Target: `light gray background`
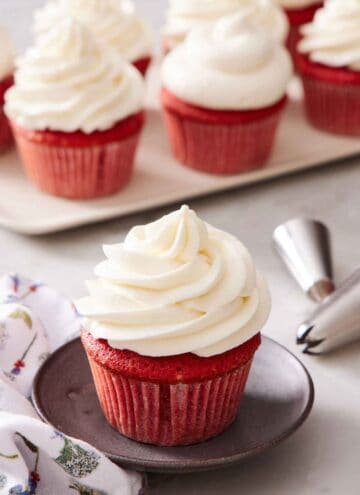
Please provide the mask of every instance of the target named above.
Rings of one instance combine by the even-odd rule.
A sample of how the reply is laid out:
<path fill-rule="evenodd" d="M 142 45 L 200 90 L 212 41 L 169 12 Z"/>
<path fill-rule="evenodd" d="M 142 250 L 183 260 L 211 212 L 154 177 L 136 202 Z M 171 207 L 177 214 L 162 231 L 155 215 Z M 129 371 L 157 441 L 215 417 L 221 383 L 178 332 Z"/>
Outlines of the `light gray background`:
<path fill-rule="evenodd" d="M 277 224 L 294 216 L 304 215 L 317 218 L 327 223 L 332 230 L 337 282 L 341 280 L 360 262 L 360 193 L 360 159 L 335 165 L 231 192 L 216 195 L 189 203 L 205 220 L 233 233 L 246 243 L 261 268 L 267 276 L 273 293 L 273 311 L 265 333 L 278 340 L 298 355 L 308 367 L 313 376 L 316 389 L 316 399 L 313 413 L 302 429 L 284 444 L 269 452 L 230 469 L 209 473 L 171 477 L 154 477 L 152 495 L 235 495 L 242 493 L 249 495 L 340 495 L 360 495 L 360 386 L 360 343 L 327 357 L 316 358 L 301 355 L 295 345 L 295 328 L 314 306 L 306 299 L 287 275 L 272 249 L 271 234 Z M 0 229 L 0 272 L 14 270 L 56 286 L 72 298 L 84 293 L 83 280 L 90 277 L 95 263 L 102 259 L 101 244 L 119 241 L 131 226 L 151 220 L 169 211 L 172 207 L 131 216 L 127 218 L 45 237 L 24 237 Z M 0 0 L 0 22 L 7 26 L 21 50 L 30 40 L 30 15 L 32 8 L 41 4 L 41 0 Z M 165 2 L 161 0 L 138 0 L 138 6 L 157 29 L 161 26 Z"/>

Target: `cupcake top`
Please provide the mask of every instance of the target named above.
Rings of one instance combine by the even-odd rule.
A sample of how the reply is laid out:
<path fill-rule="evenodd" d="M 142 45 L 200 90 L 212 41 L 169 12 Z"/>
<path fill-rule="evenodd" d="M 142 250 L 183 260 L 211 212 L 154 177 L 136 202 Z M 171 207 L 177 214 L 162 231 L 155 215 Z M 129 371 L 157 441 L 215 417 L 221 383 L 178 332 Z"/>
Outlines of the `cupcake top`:
<path fill-rule="evenodd" d="M 360 71 L 360 0 L 328 0 L 323 8 L 318 10 L 312 23 L 305 25 L 302 29 L 302 33 L 304 37 L 298 46 L 299 52 L 309 55 L 310 60 L 327 66 L 338 68 L 346 67 L 355 71 Z"/>
<path fill-rule="evenodd" d="M 7 33 L 4 29 L 0 28 L 0 81 L 6 78 L 12 74 L 14 67 L 14 57 L 15 51 L 11 41 Z"/>
<path fill-rule="evenodd" d="M 284 47 L 273 39 L 262 29 L 244 21 L 243 14 L 239 13 L 231 16 L 224 17 L 212 26 L 201 26 L 191 31 L 185 42 L 174 49 L 165 58 L 162 69 L 162 78 L 163 86 L 176 96 L 188 103 L 209 109 L 220 110 L 250 110 L 262 108 L 276 103 L 283 97 L 292 73 L 292 63 L 288 53 Z"/>
<path fill-rule="evenodd" d="M 190 353 L 206 357 L 219 354 L 241 345 L 259 332 L 267 320 L 270 309 L 270 296 L 264 279 L 257 271 L 250 255 L 241 242 L 231 235 L 208 225 L 199 219 L 195 212 L 184 206 L 179 210 L 147 225 L 135 227 L 130 231 L 123 243 L 103 246 L 107 260 L 99 264 L 95 269 L 98 279 L 86 283 L 91 295 L 76 302 L 76 308 L 85 317 L 84 326 L 96 339 L 106 339 L 113 348 L 131 350 L 145 356 L 166 356 Z"/>
<path fill-rule="evenodd" d="M 322 0 L 276 0 L 281 6 L 285 8 L 290 10 L 295 9 L 300 9 L 310 7 L 322 3 Z"/>
<path fill-rule="evenodd" d="M 72 17 L 82 23 L 95 34 L 100 41 L 113 49 L 128 61 L 133 62 L 151 55 L 153 42 L 151 30 L 145 22 L 135 12 L 132 4 L 127 1 L 115 0 L 56 0 L 50 2 L 35 13 L 34 31 L 37 36 L 41 36 L 64 19 Z"/>
<path fill-rule="evenodd" d="M 213 23 L 222 17 L 236 13 L 241 13 L 244 19 L 250 20 L 258 24 L 258 26 L 264 29 L 275 39 L 284 43 L 288 33 L 288 22 L 286 17 L 282 10 L 271 0 L 170 0 L 164 34 L 169 47 L 172 48 L 182 42 L 192 28 Z"/>
<path fill-rule="evenodd" d="M 36 44 L 27 51 L 24 57 L 18 60 L 14 86 L 5 95 L 5 111 L 8 117 L 23 127 L 36 130 L 51 130 L 67 132 L 82 131 L 87 134 L 108 129 L 118 122 L 140 111 L 143 105 L 144 87 L 143 79 L 137 70 L 119 57 L 114 57 L 113 52 L 97 42 L 89 30 L 76 21 L 70 19 L 62 22 L 56 28 L 37 40 Z"/>

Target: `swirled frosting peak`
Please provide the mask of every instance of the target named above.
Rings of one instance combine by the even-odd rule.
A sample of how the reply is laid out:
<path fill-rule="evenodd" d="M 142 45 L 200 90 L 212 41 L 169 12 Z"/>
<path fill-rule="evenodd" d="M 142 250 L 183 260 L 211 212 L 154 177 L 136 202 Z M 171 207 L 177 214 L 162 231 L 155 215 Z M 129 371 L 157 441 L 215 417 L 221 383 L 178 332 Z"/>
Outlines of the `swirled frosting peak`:
<path fill-rule="evenodd" d="M 9 117 L 25 128 L 43 130 L 47 129 L 66 132 L 81 131 L 89 133 L 108 129 L 121 120 L 141 110 L 143 103 L 144 86 L 142 78 L 136 69 L 118 57 L 114 57 L 112 52 L 97 42 L 89 30 L 75 20 L 70 19 L 64 21 L 46 35 L 38 39 L 35 45 L 26 52 L 25 56 L 18 61 L 18 69 L 15 75 L 15 84 L 6 94 L 6 102 L 5 111 Z"/>
<path fill-rule="evenodd" d="M 331 67 L 346 67 L 352 70 L 360 71 L 360 0 L 328 0 L 323 8 L 318 10 L 314 18 L 313 22 L 304 26 L 302 32 L 304 37 L 299 46 L 299 52 L 309 54 L 310 60 Z"/>
<path fill-rule="evenodd" d="M 0 49 L 1 53 L 0 58 L 0 80 L 4 79 L 12 74 L 14 66 L 14 55 L 15 51 L 11 41 L 6 31 L 0 28 Z"/>
<path fill-rule="evenodd" d="M 134 62 L 151 54 L 153 41 L 151 31 L 147 24 L 136 14 L 132 4 L 127 1 L 115 0 L 53 0 L 37 11 L 34 17 L 34 33 L 39 36 L 49 31 L 52 27 L 65 18 L 72 17 L 85 25 L 102 42 L 113 49 L 128 61 Z"/>
<path fill-rule="evenodd" d="M 213 25 L 199 27 L 190 32 L 185 42 L 170 52 L 164 60 L 162 71 L 162 79 L 164 87 L 181 99 L 191 104 L 214 110 L 249 110 L 261 108 L 275 104 L 283 97 L 292 73 L 292 64 L 288 53 L 282 45 L 274 40 L 262 29 L 249 22 L 240 11 L 239 13 L 225 17 Z"/>
<path fill-rule="evenodd" d="M 192 28 L 200 26 L 208 25 L 217 21 L 224 16 L 235 14 L 240 14 L 243 18 L 255 23 L 261 28 L 266 30 L 271 37 L 280 42 L 284 42 L 288 32 L 288 22 L 286 17 L 281 8 L 271 0 L 171 0 L 170 1 L 164 33 L 165 37 L 170 46 L 173 47 L 184 41 L 185 38 Z"/>
<path fill-rule="evenodd" d="M 184 205 L 181 209 L 147 225 L 133 228 L 122 243 L 103 247 L 107 259 L 95 268 L 97 279 L 87 283 L 90 295 L 76 302 L 77 309 L 85 318 L 85 327 L 96 338 L 106 339 L 113 348 L 132 350 L 142 355 L 153 356 L 177 355 L 188 352 L 207 357 L 227 351 L 245 342 L 261 330 L 269 315 L 270 299 L 266 283 L 255 267 L 252 258 L 246 249 L 236 238 L 205 223 L 198 218 L 195 212 Z"/>

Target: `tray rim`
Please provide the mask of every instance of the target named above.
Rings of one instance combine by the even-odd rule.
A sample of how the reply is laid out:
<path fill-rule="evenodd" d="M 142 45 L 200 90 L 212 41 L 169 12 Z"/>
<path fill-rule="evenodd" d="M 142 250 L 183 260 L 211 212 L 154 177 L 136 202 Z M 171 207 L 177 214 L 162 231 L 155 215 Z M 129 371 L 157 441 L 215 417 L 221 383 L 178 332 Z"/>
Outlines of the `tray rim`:
<path fill-rule="evenodd" d="M 308 397 L 306 405 L 296 421 L 285 431 L 280 435 L 267 443 L 253 448 L 246 452 L 204 461 L 205 460 L 190 460 L 182 459 L 180 468 L 179 461 L 162 461 L 161 464 L 157 461 L 145 460 L 124 455 L 122 456 L 115 455 L 105 452 L 101 452 L 113 462 L 122 467 L 139 471 L 159 473 L 184 473 L 201 472 L 213 470 L 234 465 L 244 460 L 255 456 L 273 448 L 288 438 L 298 430 L 308 417 L 313 407 L 315 398 L 315 390 L 312 378 L 308 370 L 298 357 L 283 345 L 266 335 L 262 335 L 262 339 L 270 342 L 271 344 L 279 347 L 293 359 L 300 368 L 304 374 L 304 379 L 307 384 Z M 54 355 L 61 352 L 67 347 L 73 345 L 80 340 L 80 336 L 60 346 L 41 366 L 36 373 L 33 383 L 31 395 L 32 401 L 37 413 L 42 421 L 56 429 L 56 425 L 50 422 L 43 413 L 40 406 L 38 398 L 38 389 L 42 374 L 46 372 L 46 368 Z"/>
<path fill-rule="evenodd" d="M 153 210 L 182 201 L 187 201 L 221 193 L 263 183 L 283 177 L 295 175 L 306 171 L 315 170 L 319 168 L 336 164 L 343 160 L 350 161 L 360 157 L 360 145 L 359 150 L 348 154 L 340 153 L 339 156 L 329 159 L 324 158 L 318 161 L 314 161 L 310 160 L 295 169 L 290 167 L 270 167 L 253 172 L 239 175 L 239 183 L 230 182 L 219 187 L 215 185 L 209 186 L 204 190 L 187 194 L 181 193 L 173 193 L 171 198 L 165 198 L 157 200 L 155 204 L 153 199 L 137 201 L 137 204 L 130 207 L 125 211 L 119 212 L 116 205 L 110 207 L 106 210 L 92 213 L 92 217 L 62 220 L 57 220 L 56 225 L 51 225 L 53 221 L 49 218 L 47 222 L 40 223 L 28 221 L 24 222 L 20 222 L 7 217 L 0 214 L 0 226 L 4 227 L 14 232 L 31 236 L 40 236 L 68 231 L 74 229 L 112 220 L 141 212 Z M 246 176 L 247 178 L 246 183 L 240 180 Z M 45 194 L 38 191 L 37 194 Z"/>

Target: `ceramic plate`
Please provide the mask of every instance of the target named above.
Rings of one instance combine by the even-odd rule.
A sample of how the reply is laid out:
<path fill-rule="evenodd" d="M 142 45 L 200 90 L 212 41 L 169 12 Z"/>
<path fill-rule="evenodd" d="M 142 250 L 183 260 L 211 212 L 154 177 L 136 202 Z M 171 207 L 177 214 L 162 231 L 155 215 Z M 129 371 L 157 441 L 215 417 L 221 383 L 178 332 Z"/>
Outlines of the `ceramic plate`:
<path fill-rule="evenodd" d="M 263 337 L 263 344 L 257 352 L 237 418 L 231 427 L 221 435 L 198 445 L 183 447 L 158 447 L 142 444 L 128 439 L 116 432 L 107 423 L 99 406 L 86 356 L 79 339 L 70 342 L 51 355 L 39 371 L 34 383 L 33 400 L 38 412 L 43 419 L 57 429 L 69 435 L 88 442 L 103 452 L 112 460 L 120 465 L 138 470 L 161 472 L 188 472 L 213 469 L 232 464 L 271 448 L 291 435 L 306 419 L 312 408 L 314 393 L 312 381 L 307 371 L 297 358 L 280 345 L 268 338 Z"/>

